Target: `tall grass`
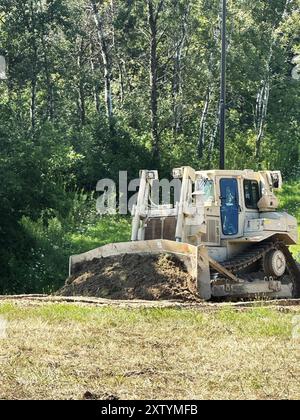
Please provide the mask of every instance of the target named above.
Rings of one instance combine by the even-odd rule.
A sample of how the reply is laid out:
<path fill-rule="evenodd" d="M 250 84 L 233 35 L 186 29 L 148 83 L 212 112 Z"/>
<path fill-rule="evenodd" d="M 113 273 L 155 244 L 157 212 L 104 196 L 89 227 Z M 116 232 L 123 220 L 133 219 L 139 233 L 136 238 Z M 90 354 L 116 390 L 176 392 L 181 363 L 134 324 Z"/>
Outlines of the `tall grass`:
<path fill-rule="evenodd" d="M 130 221 L 127 217 L 115 216 L 114 217 L 104 216 L 100 217 L 97 213 L 95 200 L 91 196 L 82 193 L 75 196 L 71 212 L 64 218 L 58 215 L 48 218 L 41 217 L 38 221 L 33 221 L 28 218 L 23 218 L 21 222 L 29 241 L 32 245 L 31 258 L 29 261 L 25 261 L 19 268 L 19 276 L 24 277 L 24 282 L 18 286 L 18 290 L 9 292 L 22 293 L 50 293 L 56 290 L 63 285 L 68 275 L 68 260 L 71 255 L 79 254 L 104 245 L 108 243 L 126 241 L 130 241 Z"/>

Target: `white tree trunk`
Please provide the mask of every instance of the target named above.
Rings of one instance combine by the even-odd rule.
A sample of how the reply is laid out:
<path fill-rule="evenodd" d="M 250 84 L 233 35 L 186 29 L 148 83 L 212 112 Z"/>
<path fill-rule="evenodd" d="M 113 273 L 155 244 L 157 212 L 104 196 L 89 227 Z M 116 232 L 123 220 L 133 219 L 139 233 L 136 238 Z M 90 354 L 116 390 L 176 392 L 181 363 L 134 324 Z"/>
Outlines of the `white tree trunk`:
<path fill-rule="evenodd" d="M 285 6 L 280 21 L 277 26 L 275 24 L 272 31 L 272 36 L 269 55 L 266 62 L 264 77 L 261 83 L 261 85 L 257 94 L 256 101 L 255 125 L 256 129 L 256 148 L 255 155 L 258 162 L 261 158 L 261 148 L 264 136 L 266 123 L 267 119 L 271 86 L 271 63 L 273 58 L 274 50 L 278 37 L 278 29 L 281 25 L 284 20 L 288 17 L 288 8 L 293 0 L 286 0 Z"/>
<path fill-rule="evenodd" d="M 206 128 L 206 124 L 210 103 L 210 97 L 211 93 L 210 88 L 209 86 L 207 89 L 206 97 L 202 113 L 200 125 L 200 129 L 197 148 L 198 150 L 198 157 L 201 159 L 203 157 L 203 153 L 205 144 Z"/>
<path fill-rule="evenodd" d="M 97 29 L 97 34 L 99 42 L 104 70 L 105 101 L 107 114 L 110 126 L 112 126 L 113 116 L 113 107 L 112 84 L 112 65 L 106 38 L 104 32 L 101 17 L 95 0 L 91 0 L 92 9 L 93 11 L 94 19 Z"/>

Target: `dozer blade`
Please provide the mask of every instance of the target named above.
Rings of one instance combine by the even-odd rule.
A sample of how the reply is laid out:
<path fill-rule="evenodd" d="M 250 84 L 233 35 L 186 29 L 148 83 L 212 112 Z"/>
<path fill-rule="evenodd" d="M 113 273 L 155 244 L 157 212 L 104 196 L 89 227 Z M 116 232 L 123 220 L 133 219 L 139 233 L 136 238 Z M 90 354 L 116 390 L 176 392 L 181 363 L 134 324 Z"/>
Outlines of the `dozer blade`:
<path fill-rule="evenodd" d="M 75 274 L 76 264 L 102 258 L 110 257 L 127 254 L 155 255 L 162 254 L 169 254 L 174 255 L 183 262 L 188 272 L 195 281 L 195 290 L 198 290 L 199 297 L 208 301 L 211 297 L 210 270 L 208 253 L 206 248 L 202 246 L 197 247 L 189 244 L 165 240 L 154 240 L 150 241 L 142 241 L 110 244 L 79 255 L 70 256 L 69 274 L 71 276 Z"/>

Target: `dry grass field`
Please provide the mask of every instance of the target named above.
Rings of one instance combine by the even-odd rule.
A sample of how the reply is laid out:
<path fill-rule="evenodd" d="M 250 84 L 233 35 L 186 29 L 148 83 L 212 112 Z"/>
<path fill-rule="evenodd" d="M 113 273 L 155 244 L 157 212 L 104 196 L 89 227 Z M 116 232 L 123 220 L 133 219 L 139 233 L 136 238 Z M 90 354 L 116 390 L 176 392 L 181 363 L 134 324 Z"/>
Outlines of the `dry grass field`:
<path fill-rule="evenodd" d="M 5 300 L 0 303 L 0 319 L 7 320 L 7 336 L 0 339 L 0 399 L 83 399 L 86 393 L 97 399 L 119 398 L 124 399 L 300 399 L 300 341 L 292 338 L 292 322 L 295 316 L 300 314 L 300 306 L 271 308 L 263 307 L 248 308 L 220 307 L 210 310 L 203 308 L 124 308 L 117 306 L 98 307 L 79 304 L 18 302 Z"/>

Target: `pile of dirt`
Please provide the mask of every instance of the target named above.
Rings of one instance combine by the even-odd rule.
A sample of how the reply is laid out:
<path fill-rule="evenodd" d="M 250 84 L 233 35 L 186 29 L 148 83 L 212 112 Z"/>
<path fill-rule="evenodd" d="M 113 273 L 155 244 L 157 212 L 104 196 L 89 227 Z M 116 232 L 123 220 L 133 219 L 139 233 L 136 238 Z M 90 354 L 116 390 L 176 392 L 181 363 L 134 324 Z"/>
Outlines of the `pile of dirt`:
<path fill-rule="evenodd" d="M 64 296 L 79 296 L 98 297 L 117 300 L 133 300 L 137 299 L 148 300 L 166 300 L 189 301 L 200 301 L 197 295 L 196 282 L 188 273 L 183 263 L 177 258 L 173 256 L 165 254 L 156 256 L 150 255 L 124 254 L 124 255 L 106 258 L 96 259 L 90 262 L 86 262 L 79 264 L 75 267 L 75 274 L 67 280 L 65 286 L 57 292 L 57 295 Z"/>

